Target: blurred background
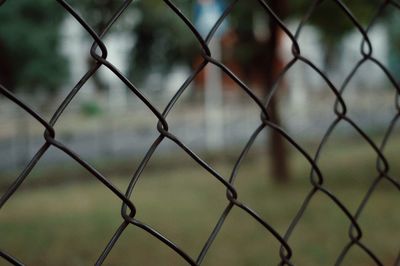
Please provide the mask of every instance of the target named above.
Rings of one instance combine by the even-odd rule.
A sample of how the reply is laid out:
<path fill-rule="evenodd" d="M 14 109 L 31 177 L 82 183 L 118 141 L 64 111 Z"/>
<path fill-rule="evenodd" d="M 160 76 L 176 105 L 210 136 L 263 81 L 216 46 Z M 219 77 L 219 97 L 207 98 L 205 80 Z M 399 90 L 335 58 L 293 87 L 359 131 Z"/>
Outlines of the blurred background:
<path fill-rule="evenodd" d="M 65 153 L 51 146 L 21 187 L 5 205 L 0 215 L 0 247 L 29 265 L 85 265 L 94 263 L 121 221 L 119 200 Z M 6 1 L 0 8 L 0 83 L 49 120 L 65 97 L 95 62 L 89 53 L 93 40 L 80 24 L 55 1 L 45 0 Z M 109 70 L 103 65 L 83 87 L 55 125 L 56 138 L 102 172 L 123 191 L 147 150 L 158 136 L 156 116 Z M 202 48 L 189 29 L 162 0 L 133 1 L 103 39 L 109 53 L 107 60 L 118 68 L 159 110 L 163 110 L 191 73 L 202 64 Z M 224 186 L 198 165 L 180 148 L 170 140 L 164 140 L 151 159 L 131 197 L 138 208 L 138 218 L 161 232 L 194 257 L 198 254 L 227 203 Z M 260 123 L 260 108 L 226 73 L 209 64 L 187 88 L 167 117 L 170 131 L 227 179 L 241 150 Z M 304 157 L 281 136 L 266 128 L 259 135 L 238 173 L 237 186 L 240 199 L 256 211 L 280 233 L 284 233 L 311 187 L 309 179 L 311 167 Z M 265 99 L 278 75 L 292 59 L 292 42 L 257 1 L 239 1 L 216 33 L 210 45 L 213 57 L 221 61 L 259 97 Z M 278 124 L 313 157 L 324 134 L 336 117 L 333 107 L 336 97 L 322 77 L 308 65 L 297 61 L 277 84 L 277 92 L 271 100 L 269 110 L 273 121 Z M 363 36 L 335 1 L 322 1 L 303 27 L 298 40 L 302 55 L 324 71 L 334 86 L 339 89 L 354 67 L 363 58 L 360 49 Z M 377 154 L 350 124 L 342 121 L 335 129 L 322 153 L 319 164 L 325 179 L 325 186 L 354 213 L 378 173 L 376 169 Z M 349 220 L 326 195 L 317 193 L 289 242 L 294 251 L 293 262 L 297 265 L 332 265 L 348 241 Z M 396 88 L 383 71 L 371 61 L 366 61 L 347 85 L 343 97 L 348 108 L 348 115 L 379 146 L 396 113 Z M 234 208 L 205 260 L 203 265 L 276 265 L 279 261 L 279 243 L 247 214 Z M 7 98 L 0 95 L 0 194 L 4 193 L 44 142 L 42 126 Z M 386 265 L 392 265 L 399 254 L 400 219 L 398 190 L 387 181 L 381 181 L 360 218 L 364 241 Z M 106 265 L 185 265 L 184 261 L 165 246 L 137 227 L 129 227 L 106 261 Z M 387 5 L 368 32 L 373 48 L 373 56 L 389 69 L 396 81 L 400 79 L 400 15 L 394 5 Z M 204 38 L 230 1 L 204 0 L 177 0 L 173 1 L 193 23 Z M 102 0 L 69 2 L 99 35 L 122 1 Z M 305 0 L 287 1 L 265 0 L 294 34 L 312 3 Z M 363 27 L 367 27 L 379 9 L 382 1 L 344 1 Z M 400 171 L 398 162 L 400 143 L 399 129 L 397 124 L 383 152 L 390 163 L 390 175 L 398 178 Z M 352 249 L 345 261 L 346 265 L 375 265 L 358 247 Z"/>

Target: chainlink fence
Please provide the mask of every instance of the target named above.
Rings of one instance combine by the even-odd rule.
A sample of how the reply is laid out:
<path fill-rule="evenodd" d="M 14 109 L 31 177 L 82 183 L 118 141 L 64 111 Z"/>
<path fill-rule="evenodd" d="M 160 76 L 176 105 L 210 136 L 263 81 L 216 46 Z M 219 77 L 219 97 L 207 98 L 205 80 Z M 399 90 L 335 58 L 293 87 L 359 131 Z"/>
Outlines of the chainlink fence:
<path fill-rule="evenodd" d="M 280 265 L 293 265 L 291 259 L 293 252 L 290 243 L 290 239 L 315 195 L 321 193 L 327 196 L 346 216 L 350 224 L 347 243 L 343 243 L 343 248 L 334 265 L 340 265 L 351 249 L 359 249 L 371 258 L 371 262 L 377 265 L 384 265 L 379 257 L 363 242 L 363 232 L 358 222 L 374 191 L 381 182 L 388 182 L 400 191 L 399 179 L 390 175 L 388 162 L 384 156 L 385 147 L 400 116 L 400 86 L 385 65 L 374 57 L 373 48 L 369 36 L 369 31 L 386 9 L 400 9 L 400 4 L 390 0 L 383 0 L 365 29 L 342 0 L 333 1 L 348 18 L 363 37 L 360 49 L 361 58 L 347 75 L 340 87 L 336 87 L 324 72 L 309 59 L 303 56 L 298 40 L 304 26 L 323 1 L 319 0 L 311 2 L 308 10 L 298 24 L 296 31 L 290 31 L 277 14 L 265 0 L 255 1 L 279 27 L 292 42 L 292 58 L 285 66 L 272 85 L 266 99 L 261 99 L 226 66 L 214 58 L 208 46 L 218 28 L 237 6 L 239 0 L 231 1 L 206 38 L 202 38 L 187 16 L 172 1 L 164 0 L 165 8 L 172 10 L 193 34 L 202 48 L 202 62 L 190 75 L 171 99 L 164 110 L 160 110 L 112 64 L 107 59 L 107 48 L 101 39 L 131 4 L 132 0 L 123 2 L 100 34 L 95 32 L 91 27 L 74 9 L 67 1 L 57 0 L 60 5 L 81 25 L 94 41 L 90 53 L 96 63 L 92 67 L 71 90 L 48 121 L 26 103 L 13 94 L 9 89 L 0 84 L 0 92 L 41 124 L 44 130 L 44 143 L 19 175 L 1 197 L 0 204 L 2 208 L 24 182 L 43 156 L 52 146 L 60 150 L 72 158 L 121 200 L 121 223 L 98 258 L 96 265 L 102 264 L 128 226 L 136 226 L 159 240 L 161 245 L 166 245 L 191 265 L 200 265 L 203 261 L 224 224 L 224 222 L 234 208 L 240 209 L 264 227 L 280 244 Z M 159 134 L 140 163 L 125 192 L 120 191 L 110 180 L 72 150 L 57 139 L 54 127 L 82 87 L 98 70 L 102 66 L 108 68 L 125 84 L 128 89 L 142 101 L 158 120 L 157 129 Z M 169 138 L 205 170 L 226 187 L 226 207 L 197 257 L 191 257 L 185 251 L 185 247 L 179 246 L 144 222 L 137 219 L 135 202 L 131 200 L 132 192 L 147 164 L 161 143 Z M 183 93 L 198 75 L 210 63 L 219 68 L 244 91 L 259 108 L 261 113 L 259 126 L 255 130 L 239 155 L 229 177 L 224 177 L 175 136 L 173 128 L 169 127 L 167 117 L 178 101 Z M 267 128 L 272 129 L 283 137 L 304 156 L 312 169 L 309 177 L 310 189 L 301 206 L 285 232 L 281 234 L 264 219 L 261 215 L 241 201 L 235 186 L 235 178 L 243 160 L 257 138 Z M 299 61 L 309 66 L 322 78 L 336 99 L 332 107 L 335 117 L 326 131 L 315 154 L 310 154 L 278 125 L 271 121 L 268 109 L 271 99 L 278 89 L 277 82 Z M 324 176 L 319 167 L 318 161 L 330 136 L 340 123 L 346 123 L 356 130 L 363 139 L 372 147 L 376 154 L 376 174 L 363 199 L 354 213 L 334 194 L 324 186 Z M 396 113 L 387 127 L 382 143 L 375 143 L 348 114 L 346 102 L 342 96 L 349 83 L 364 63 L 372 63 L 379 67 L 396 90 L 394 102 Z M 0 255 L 4 260 L 16 265 L 23 265 L 18 256 L 14 257 L 5 250 L 1 250 Z M 394 264 L 400 266 L 400 252 Z"/>

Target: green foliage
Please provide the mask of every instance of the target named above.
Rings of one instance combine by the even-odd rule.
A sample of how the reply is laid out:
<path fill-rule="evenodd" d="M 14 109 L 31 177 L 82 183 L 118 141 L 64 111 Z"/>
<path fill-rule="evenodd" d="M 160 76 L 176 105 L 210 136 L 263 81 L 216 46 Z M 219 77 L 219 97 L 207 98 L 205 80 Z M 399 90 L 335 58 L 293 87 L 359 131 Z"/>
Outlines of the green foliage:
<path fill-rule="evenodd" d="M 171 68 L 171 64 L 184 63 L 189 65 L 193 63 L 194 54 L 199 54 L 198 44 L 181 20 L 161 1 L 149 0 L 145 1 L 139 1 L 134 5 L 140 12 L 141 16 L 133 31 L 137 39 L 137 43 L 132 52 L 132 61 L 131 72 L 134 80 L 139 80 L 149 71 L 154 70 L 165 71 Z M 231 27 L 237 35 L 238 43 L 235 48 L 234 56 L 245 69 L 250 71 L 254 67 L 259 68 L 263 63 L 259 55 L 265 55 L 266 41 L 257 40 L 254 35 L 255 23 L 262 21 L 268 24 L 269 16 L 257 1 L 239 1 L 232 13 L 228 17 Z M 327 54 L 333 54 L 346 34 L 355 29 L 354 25 L 335 1 L 325 0 L 320 3 L 307 24 L 313 26 L 319 30 L 322 44 L 325 48 Z M 301 19 L 314 1 L 310 0 L 281 1 L 270 0 L 266 1 L 283 20 Z M 369 1 L 361 0 L 343 1 L 364 28 L 370 20 L 382 0 L 373 0 Z M 176 1 L 177 6 L 188 16 L 193 18 L 192 12 L 195 1 L 182 1 Z M 261 18 L 258 22 L 254 17 Z"/>
<path fill-rule="evenodd" d="M 324 43 L 335 43 L 340 42 L 343 37 L 352 30 L 356 30 L 355 26 L 340 7 L 336 1 L 326 0 L 320 3 L 311 17 L 308 23 L 313 26 L 319 29 Z M 383 1 L 379 0 L 372 0 L 368 1 L 360 0 L 349 0 L 345 1 L 341 1 L 345 4 L 355 17 L 362 25 L 365 29 L 370 20 L 371 20 L 379 5 Z M 296 17 L 302 17 L 314 1 L 297 0 L 292 3 L 291 10 Z"/>
<path fill-rule="evenodd" d="M 106 28 L 108 23 L 123 4 L 123 1 L 107 0 L 98 0 L 94 1 L 86 0 L 71 0 L 70 3 L 75 9 L 79 14 L 98 35 L 101 35 Z M 124 31 L 128 34 L 130 34 L 128 27 L 131 24 L 126 21 L 132 21 L 132 17 L 131 8 L 128 8 L 124 13 L 107 31 L 107 35 L 114 32 L 119 31 Z M 95 84 L 96 90 L 103 93 L 107 90 L 108 86 L 101 78 L 97 72 L 92 76 L 92 80 Z M 95 62 L 88 51 L 87 55 L 87 63 Z M 86 34 L 87 38 L 93 41 L 92 37 L 88 34 Z"/>
<path fill-rule="evenodd" d="M 102 110 L 100 105 L 95 101 L 86 101 L 82 103 L 81 107 L 81 111 L 85 116 L 89 117 L 93 117 L 98 115 L 102 113 Z"/>
<path fill-rule="evenodd" d="M 389 33 L 390 47 L 390 55 L 389 60 L 390 68 L 397 79 L 399 79 L 400 77 L 399 72 L 400 74 L 400 27 L 398 26 L 400 22 L 400 16 L 396 15 L 400 11 L 396 10 L 397 13 L 392 15 L 389 25 L 388 29 L 390 34 Z"/>
<path fill-rule="evenodd" d="M 0 9 L 0 82 L 12 89 L 22 89 L 32 92 L 39 89 L 43 89 L 52 91 L 58 89 L 63 82 L 68 78 L 68 66 L 65 59 L 60 53 L 60 44 L 61 36 L 60 27 L 65 13 L 61 7 L 55 1 L 47 0 L 38 0 L 34 1 L 26 0 L 19 0 L 17 1 L 8 1 L 3 4 Z"/>
<path fill-rule="evenodd" d="M 133 29 L 133 33 L 137 41 L 132 51 L 132 61 L 130 71 L 131 78 L 136 81 L 142 81 L 147 72 L 153 70 L 164 72 L 171 69 L 172 66 L 180 63 L 191 64 L 195 55 L 200 53 L 200 47 L 194 36 L 173 11 L 168 8 L 166 4 L 161 1 L 148 0 L 146 1 L 139 1 L 134 5 L 140 15 L 138 22 Z M 184 1 L 180 0 L 175 3 L 191 18 L 194 1 Z"/>
<path fill-rule="evenodd" d="M 66 14 L 65 10 L 53 0 L 19 0 L 4 2 L 0 9 L 0 82 L 13 89 L 24 89 L 32 91 L 40 89 L 55 90 L 68 78 L 68 64 L 59 51 L 61 33 L 60 26 Z M 134 1 L 127 11 L 116 23 L 112 29 L 122 29 L 135 36 L 136 43 L 131 52 L 130 75 L 135 82 L 140 81 L 151 71 L 168 72 L 174 65 L 181 64 L 191 65 L 196 57 L 201 51 L 198 43 L 193 35 L 182 21 L 163 1 L 155 0 Z M 260 6 L 257 1 L 239 1 L 235 9 L 228 17 L 231 28 L 235 31 L 238 41 L 235 46 L 234 57 L 246 70 L 250 71 L 263 65 L 262 59 L 265 54 L 266 41 L 257 40 L 254 35 L 254 28 L 256 23 L 268 23 L 268 15 Z M 309 20 L 308 24 L 317 27 L 321 34 L 322 45 L 326 47 L 327 52 L 334 52 L 333 48 L 338 46 L 345 35 L 355 28 L 335 1 L 324 0 L 318 7 Z M 120 6 L 121 1 L 107 0 L 90 1 L 86 0 L 72 0 L 71 4 L 95 30 L 99 33 L 104 29 L 108 21 Z M 367 1 L 362 0 L 343 1 L 365 27 L 382 0 Z M 285 1 L 267 0 L 275 11 L 277 6 L 281 6 L 283 2 L 287 2 L 286 19 L 300 19 L 314 1 L 299 0 L 291 1 Z M 193 21 L 193 10 L 196 0 L 175 0 L 175 4 Z M 284 17 L 281 11 L 277 11 L 278 15 Z M 124 23 L 129 19 L 131 23 Z"/>
<path fill-rule="evenodd" d="M 325 52 L 325 66 L 329 67 L 333 65 L 336 59 L 336 55 L 344 37 L 352 31 L 356 31 L 358 30 L 355 25 L 344 11 L 339 5 L 337 1 L 329 0 L 322 0 L 317 6 L 307 23 L 309 25 L 313 26 L 318 29 L 320 36 L 322 46 Z M 368 1 L 360 0 L 344 0 L 343 2 L 354 17 L 361 25 L 365 30 L 378 8 L 382 0 L 372 0 Z M 298 0 L 291 3 L 290 9 L 296 18 L 300 19 L 307 13 L 313 1 Z"/>
<path fill-rule="evenodd" d="M 107 23 L 115 13 L 121 5 L 123 1 L 107 0 L 98 0 L 94 1 L 88 0 L 73 0 L 69 2 L 73 6 L 95 31 L 99 34 L 104 30 Z M 115 24 L 110 30 L 115 30 L 116 26 Z M 116 23 L 116 24 L 120 23 L 121 19 Z"/>

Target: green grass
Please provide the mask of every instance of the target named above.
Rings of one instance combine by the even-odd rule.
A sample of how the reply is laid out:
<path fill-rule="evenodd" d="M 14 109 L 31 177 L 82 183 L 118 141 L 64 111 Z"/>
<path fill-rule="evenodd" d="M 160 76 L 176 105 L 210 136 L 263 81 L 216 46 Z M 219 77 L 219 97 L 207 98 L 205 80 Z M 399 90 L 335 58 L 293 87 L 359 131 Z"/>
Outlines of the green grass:
<path fill-rule="evenodd" d="M 16 193 L 0 212 L 0 248 L 19 258 L 28 265 L 88 265 L 93 264 L 122 220 L 120 216 L 120 201 L 99 183 L 94 181 L 79 182 L 28 189 L 29 183 Z M 186 157 L 178 164 L 146 171 L 135 189 L 133 200 L 138 209 L 137 218 L 157 229 L 195 258 L 227 203 L 224 186 Z M 311 187 L 308 178 L 309 166 L 304 160 L 292 150 L 292 171 L 294 178 L 288 185 L 277 185 L 269 181 L 265 158 L 256 154 L 250 155 L 239 172 L 237 185 L 240 199 L 257 212 L 282 235 Z M 317 193 L 289 242 L 294 252 L 292 261 L 297 265 L 331 265 L 349 239 L 347 235 L 349 222 L 345 216 L 330 199 L 321 193 Z M 279 258 L 279 245 L 272 235 L 240 209 L 234 208 L 205 259 L 203 265 L 276 265 Z M 326 178 L 326 187 L 336 195 L 354 213 L 376 173 L 374 164 L 375 156 L 369 147 L 361 142 L 350 141 L 328 146 L 325 155 L 321 159 L 321 168 Z M 359 221 L 364 233 L 363 243 L 370 247 L 386 265 L 392 265 L 399 251 L 400 230 L 399 191 L 384 180 L 371 198 Z M 139 228 L 129 226 L 106 260 L 106 265 L 188 265 L 168 248 Z M 375 265 L 372 261 L 355 246 L 342 265 Z M 393 175 L 399 176 L 400 167 L 396 162 L 400 140 L 392 141 L 385 152 L 391 163 Z M 233 163 L 232 159 L 222 160 L 213 160 L 213 166 L 226 177 Z M 122 190 L 127 186 L 128 180 L 118 175 L 111 180 Z M 93 180 L 87 174 L 86 179 Z"/>

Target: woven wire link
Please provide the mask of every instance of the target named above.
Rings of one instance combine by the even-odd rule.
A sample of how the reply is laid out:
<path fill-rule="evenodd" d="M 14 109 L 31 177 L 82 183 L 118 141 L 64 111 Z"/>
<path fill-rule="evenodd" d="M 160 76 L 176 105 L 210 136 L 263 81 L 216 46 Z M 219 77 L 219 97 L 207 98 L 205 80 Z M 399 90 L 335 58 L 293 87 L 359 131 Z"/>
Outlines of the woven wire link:
<path fill-rule="evenodd" d="M 387 8 L 400 9 L 399 3 L 388 0 L 383 1 L 365 29 L 346 5 L 341 0 L 332 0 L 352 23 L 362 36 L 360 50 L 361 58 L 346 77 L 340 87 L 336 87 L 322 70 L 308 58 L 302 55 L 298 40 L 304 27 L 323 0 L 314 0 L 308 10 L 300 21 L 296 30 L 292 33 L 265 0 L 255 1 L 279 27 L 292 42 L 292 58 L 277 77 L 265 99 L 260 98 L 226 66 L 214 58 L 208 46 L 218 28 L 234 9 L 240 1 L 232 0 L 206 37 L 202 37 L 185 14 L 172 1 L 163 0 L 165 7 L 173 11 L 192 33 L 202 48 L 202 62 L 197 66 L 171 99 L 164 110 L 160 110 L 136 88 L 134 84 L 107 60 L 107 48 L 102 40 L 112 26 L 131 4 L 132 0 L 124 1 L 108 22 L 104 30 L 100 33 L 95 32 L 87 21 L 83 19 L 67 1 L 56 0 L 82 27 L 93 40 L 90 53 L 95 63 L 82 77 L 65 98 L 48 121 L 26 103 L 13 94 L 9 89 L 0 84 L 0 92 L 41 124 L 44 129 L 44 142 L 30 161 L 0 199 L 0 208 L 2 208 L 18 189 L 51 146 L 57 148 L 72 158 L 121 200 L 121 223 L 97 260 L 96 265 L 102 264 L 128 226 L 132 225 L 142 229 L 155 237 L 174 251 L 191 265 L 200 265 L 204 259 L 233 208 L 238 208 L 262 225 L 281 245 L 279 255 L 281 260 L 279 265 L 294 265 L 291 261 L 293 252 L 290 246 L 289 240 L 315 195 L 321 193 L 328 197 L 345 215 L 350 223 L 348 239 L 334 264 L 339 266 L 351 249 L 358 248 L 372 259 L 376 265 L 384 265 L 373 251 L 362 242 L 362 230 L 358 222 L 370 198 L 380 183 L 386 181 L 400 191 L 399 179 L 390 174 L 388 162 L 384 155 L 385 147 L 396 125 L 400 119 L 400 87 L 388 69 L 373 54 L 373 48 L 368 33 Z M 102 66 L 106 67 L 125 84 L 128 89 L 139 98 L 158 119 L 157 129 L 159 133 L 130 180 L 125 192 L 120 191 L 109 179 L 84 160 L 76 153 L 57 139 L 54 126 L 84 85 L 98 70 Z M 136 218 L 136 207 L 131 198 L 134 188 L 157 148 L 166 139 L 171 140 L 206 171 L 226 187 L 226 206 L 220 216 L 218 221 L 197 257 L 191 257 L 180 247 L 150 226 Z M 238 157 L 229 177 L 224 177 L 214 169 L 177 137 L 168 126 L 167 117 L 187 88 L 204 68 L 210 64 L 215 65 L 234 81 L 259 108 L 261 113 L 260 124 L 254 131 Z M 300 208 L 284 234 L 282 235 L 255 211 L 241 201 L 235 186 L 235 179 L 242 162 L 256 139 L 267 128 L 276 131 L 290 143 L 308 162 L 311 168 L 310 178 L 311 187 Z M 310 154 L 291 136 L 282 128 L 271 121 L 267 110 L 271 100 L 277 92 L 279 82 L 292 67 L 299 62 L 307 65 L 322 78 L 336 98 L 333 108 L 335 116 L 322 138 L 315 154 Z M 355 213 L 351 212 L 342 201 L 324 186 L 324 176 L 318 165 L 319 159 L 330 137 L 340 123 L 346 123 L 356 130 L 361 138 L 369 144 L 376 154 L 376 174 Z M 348 114 L 345 100 L 342 96 L 351 81 L 362 65 L 370 61 L 380 68 L 396 90 L 395 101 L 396 112 L 389 125 L 381 143 L 374 142 L 357 124 Z M 4 260 L 16 265 L 24 265 L 19 260 L 0 249 L 0 255 Z M 395 264 L 400 265 L 400 252 Z"/>

